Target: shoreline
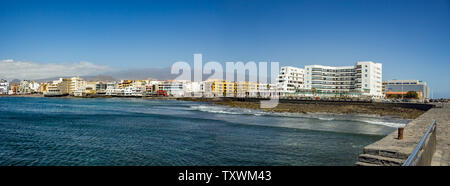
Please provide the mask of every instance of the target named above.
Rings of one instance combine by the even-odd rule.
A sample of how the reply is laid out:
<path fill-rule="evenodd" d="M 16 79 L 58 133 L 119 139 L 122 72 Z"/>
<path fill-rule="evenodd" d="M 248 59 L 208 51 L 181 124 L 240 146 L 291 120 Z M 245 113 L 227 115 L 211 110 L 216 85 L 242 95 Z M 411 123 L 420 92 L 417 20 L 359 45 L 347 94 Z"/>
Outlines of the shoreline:
<path fill-rule="evenodd" d="M 122 98 L 141 99 L 152 99 L 171 100 L 175 100 L 178 98 L 172 97 L 158 97 L 134 96 L 95 96 L 97 95 L 89 96 L 74 96 L 70 95 L 58 96 L 47 96 L 47 97 L 41 94 L 35 94 L 17 95 L 4 95 L 0 94 L 0 98 L 3 97 L 21 97 L 40 98 L 77 98 L 81 99 L 88 98 L 103 98 L 107 99 L 110 98 Z"/>
<path fill-rule="evenodd" d="M 407 108 L 387 103 L 357 103 L 357 104 L 349 102 L 335 103 L 323 102 L 307 103 L 303 102 L 289 103 L 281 102 L 274 108 L 260 108 L 260 102 L 231 100 L 216 98 L 206 99 L 198 98 L 178 98 L 178 100 L 187 101 L 208 102 L 217 105 L 239 108 L 252 109 L 270 112 L 287 113 L 297 113 L 308 114 L 312 113 L 323 114 L 340 114 L 369 115 L 383 117 L 390 117 L 404 119 L 415 119 L 427 111 L 415 108 Z"/>
<path fill-rule="evenodd" d="M 201 98 L 185 97 L 181 98 L 171 97 L 164 97 L 116 96 L 72 96 L 62 96 L 56 98 L 77 98 L 81 99 L 86 98 L 131 98 L 163 100 L 176 100 L 185 101 L 208 102 L 217 105 L 240 108 L 259 110 L 270 112 L 287 113 L 301 113 L 305 114 L 312 113 L 345 114 L 370 115 L 384 117 L 397 117 L 403 119 L 415 119 L 427 111 L 425 110 L 412 107 L 408 108 L 398 104 L 384 103 L 360 102 L 335 102 L 313 101 L 299 101 L 281 102 L 274 108 L 260 108 L 260 104 L 258 99 L 253 99 L 250 101 L 236 99 L 222 98 Z M 46 97 L 41 94 L 30 94 L 28 95 L 0 95 L 0 97 Z M 56 97 L 48 97 L 52 99 Z"/>

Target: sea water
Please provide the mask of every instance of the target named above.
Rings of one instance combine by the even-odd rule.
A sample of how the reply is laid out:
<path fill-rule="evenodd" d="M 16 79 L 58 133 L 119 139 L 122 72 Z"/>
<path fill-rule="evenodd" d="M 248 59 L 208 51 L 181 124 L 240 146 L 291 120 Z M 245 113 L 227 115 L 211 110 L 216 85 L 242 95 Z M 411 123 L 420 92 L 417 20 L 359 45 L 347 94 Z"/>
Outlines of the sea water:
<path fill-rule="evenodd" d="M 275 113 L 213 105 L 209 103 L 190 102 L 171 100 L 159 100 L 124 98 L 99 98 L 95 99 L 71 98 L 46 98 L 0 97 L 0 165 L 31 165 L 35 166 L 60 165 L 148 165 L 152 166 L 191 165 L 247 165 L 251 166 L 268 165 L 353 165 L 364 146 L 374 142 L 406 124 L 408 120 L 374 116 L 325 114 Z"/>

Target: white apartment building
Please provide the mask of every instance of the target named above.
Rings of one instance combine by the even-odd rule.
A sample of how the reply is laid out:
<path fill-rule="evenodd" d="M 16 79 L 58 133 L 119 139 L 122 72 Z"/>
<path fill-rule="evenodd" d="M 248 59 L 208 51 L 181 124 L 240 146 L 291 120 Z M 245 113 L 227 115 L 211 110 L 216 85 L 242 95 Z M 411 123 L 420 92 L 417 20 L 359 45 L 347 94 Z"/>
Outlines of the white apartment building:
<path fill-rule="evenodd" d="M 193 82 L 187 81 L 183 84 L 184 88 L 184 96 L 186 97 L 197 96 L 201 96 L 203 95 L 202 84 L 205 82 Z"/>
<path fill-rule="evenodd" d="M 115 82 L 108 82 L 106 86 L 105 94 L 109 96 L 111 96 L 116 95 L 122 93 L 123 95 L 123 90 L 121 90 L 118 88 L 118 84 Z"/>
<path fill-rule="evenodd" d="M 0 82 L 0 94 L 8 94 L 9 86 L 9 85 L 8 81 L 1 79 Z"/>
<path fill-rule="evenodd" d="M 81 90 L 85 89 L 86 85 L 87 85 L 86 80 L 85 82 L 82 78 L 78 77 L 73 77 L 70 79 L 71 81 L 69 85 L 69 94 L 73 94 L 77 91 L 81 91 Z"/>
<path fill-rule="evenodd" d="M 20 94 L 30 94 L 34 91 L 30 88 L 31 81 L 27 80 L 22 80 L 19 85 L 19 90 L 18 90 Z"/>
<path fill-rule="evenodd" d="M 304 78 L 305 70 L 302 68 L 293 67 L 289 66 L 284 66 L 286 67 L 281 67 L 279 75 L 277 81 L 277 87 L 280 92 L 285 93 L 293 93 L 305 88 L 304 85 Z"/>
<path fill-rule="evenodd" d="M 34 81 L 30 81 L 28 85 L 32 92 L 37 92 L 40 85 L 40 84 Z"/>
<path fill-rule="evenodd" d="M 187 81 L 183 80 L 170 80 L 168 81 L 160 81 L 160 82 L 157 86 L 159 87 L 155 90 L 162 90 L 167 91 L 167 94 L 176 97 L 182 97 L 184 94 L 184 83 Z"/>
<path fill-rule="evenodd" d="M 59 86 L 58 85 L 58 81 L 54 81 L 53 83 L 49 83 L 47 87 L 47 89 L 44 93 L 44 95 L 58 95 L 62 94 Z"/>
<path fill-rule="evenodd" d="M 305 66 L 305 89 L 313 90 L 313 92 L 333 96 L 338 95 L 361 96 L 361 95 L 376 98 L 383 98 L 382 85 L 382 64 L 369 61 L 365 61 L 363 62 L 358 62 L 353 66 L 348 66 L 336 67 L 317 65 L 311 65 Z"/>
<path fill-rule="evenodd" d="M 145 87 L 140 87 L 128 86 L 123 89 L 123 95 L 126 96 L 143 96 L 143 95 L 145 91 Z"/>

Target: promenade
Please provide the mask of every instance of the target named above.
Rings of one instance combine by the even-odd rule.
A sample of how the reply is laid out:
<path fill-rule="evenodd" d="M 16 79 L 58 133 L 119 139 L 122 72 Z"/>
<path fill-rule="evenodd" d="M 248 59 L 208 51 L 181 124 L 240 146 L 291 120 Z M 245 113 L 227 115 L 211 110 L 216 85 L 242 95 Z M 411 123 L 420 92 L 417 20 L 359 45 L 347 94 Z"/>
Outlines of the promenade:
<path fill-rule="evenodd" d="M 442 105 L 442 108 L 438 108 L 432 113 L 437 119 L 437 140 L 436 151 L 433 157 L 431 166 L 449 166 L 450 164 L 450 103 L 446 103 Z"/>
<path fill-rule="evenodd" d="M 436 151 L 433 157 L 431 165 L 438 166 L 445 166 L 450 164 L 450 103 L 437 103 L 435 108 L 432 108 L 408 124 L 404 130 L 404 135 L 402 140 L 397 140 L 397 131 L 395 131 L 384 138 L 376 142 L 365 147 L 363 154 L 360 155 L 356 164 L 362 166 L 375 166 L 379 165 L 386 166 L 399 166 L 403 164 L 417 145 L 434 119 L 437 123 L 436 144 Z"/>

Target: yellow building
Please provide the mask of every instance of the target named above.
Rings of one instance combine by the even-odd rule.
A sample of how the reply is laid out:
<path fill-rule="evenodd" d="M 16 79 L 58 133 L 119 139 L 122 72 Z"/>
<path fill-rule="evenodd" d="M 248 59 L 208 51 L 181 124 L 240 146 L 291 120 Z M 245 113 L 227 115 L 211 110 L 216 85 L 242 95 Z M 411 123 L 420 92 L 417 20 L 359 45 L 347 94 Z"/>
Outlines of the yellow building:
<path fill-rule="evenodd" d="M 119 89 L 123 89 L 130 86 L 134 83 L 134 80 L 124 80 L 120 82 L 119 85 Z"/>
<path fill-rule="evenodd" d="M 132 84 L 133 87 L 139 88 L 146 87 L 147 83 L 147 81 L 145 80 L 136 80 L 138 81 L 134 81 Z"/>
<path fill-rule="evenodd" d="M 42 94 L 43 93 L 47 92 L 48 83 L 40 83 L 39 87 L 37 91 L 37 92 Z"/>
<path fill-rule="evenodd" d="M 207 80 L 205 91 L 208 94 L 210 94 L 210 96 L 218 97 L 223 96 L 232 96 L 236 95 L 237 92 L 236 83 L 230 81 L 214 79 L 212 80 Z"/>
<path fill-rule="evenodd" d="M 259 89 L 259 83 L 255 82 L 243 81 L 244 82 L 240 82 L 236 83 L 236 87 L 237 97 L 254 97 L 258 95 Z"/>

